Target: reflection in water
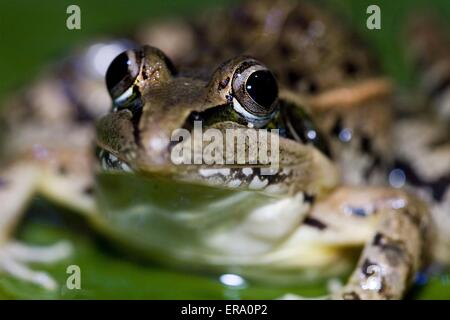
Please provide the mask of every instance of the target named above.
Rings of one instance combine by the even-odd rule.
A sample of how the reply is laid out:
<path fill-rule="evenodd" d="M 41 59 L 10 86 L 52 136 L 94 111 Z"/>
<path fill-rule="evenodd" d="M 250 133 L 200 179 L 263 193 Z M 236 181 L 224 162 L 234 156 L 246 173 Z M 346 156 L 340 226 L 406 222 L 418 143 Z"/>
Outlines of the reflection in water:
<path fill-rule="evenodd" d="M 224 274 L 220 276 L 220 281 L 224 284 L 228 286 L 238 287 L 241 286 L 245 286 L 246 282 L 245 281 L 241 276 L 234 274 Z"/>

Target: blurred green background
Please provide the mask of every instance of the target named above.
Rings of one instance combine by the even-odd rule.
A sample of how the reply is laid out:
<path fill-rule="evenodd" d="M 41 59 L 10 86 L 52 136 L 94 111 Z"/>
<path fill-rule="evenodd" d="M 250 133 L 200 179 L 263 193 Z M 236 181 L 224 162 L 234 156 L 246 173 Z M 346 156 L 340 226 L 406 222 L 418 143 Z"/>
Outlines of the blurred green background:
<path fill-rule="evenodd" d="M 84 221 L 78 220 L 69 214 L 60 214 L 64 211 L 41 200 L 34 203 L 31 213 L 44 213 L 49 219 L 39 220 L 28 217 L 18 234 L 21 239 L 32 243 L 47 244 L 62 239 L 70 239 L 75 245 L 76 254 L 71 260 L 51 267 L 38 266 L 39 269 L 48 270 L 61 284 L 66 280 L 65 266 L 71 262 L 82 266 L 82 290 L 71 291 L 66 289 L 51 293 L 3 275 L 0 276 L 0 298 L 199 298 L 277 298 L 287 291 L 313 296 L 325 293 L 327 283 L 319 283 L 298 288 L 269 288 L 254 286 L 234 288 L 225 287 L 214 277 L 187 275 L 181 272 L 135 263 L 132 259 L 124 258 L 123 252 L 118 253 L 90 232 Z M 79 1 L 57 0 L 36 1 L 32 0 L 1 0 L 0 5 L 0 99 L 10 92 L 24 84 L 45 65 L 66 54 L 71 48 L 102 35 L 127 33 L 141 22 L 170 15 L 189 15 L 205 7 L 219 5 L 228 5 L 231 0 L 169 0 L 139 0 Z M 332 7 L 343 15 L 363 36 L 379 57 L 386 73 L 396 79 L 400 85 L 409 86 L 415 84 L 411 67 L 405 62 L 401 34 L 405 15 L 413 9 L 433 7 L 445 17 L 450 18 L 450 0 L 382 0 L 328 0 Z M 417 287 L 410 296 L 414 298 L 435 298 L 450 299 L 450 286 L 447 274 L 436 273 Z M 381 7 L 382 30 L 366 30 L 366 7 L 374 3 Z M 67 30 L 66 25 L 66 9 L 71 3 L 81 6 L 81 30 Z"/>
<path fill-rule="evenodd" d="M 119 34 L 130 30 L 140 22 L 157 17 L 178 14 L 191 14 L 207 6 L 225 5 L 235 0 L 112 0 L 108 1 L 70 0 L 47 0 L 38 2 L 34 0 L 1 0 L 0 5 L 0 98 L 10 90 L 22 84 L 39 70 L 42 64 L 62 55 L 75 45 L 99 35 L 114 33 Z M 386 72 L 403 83 L 410 84 L 411 74 L 402 57 L 401 29 L 405 15 L 413 8 L 433 7 L 446 17 L 450 19 L 450 1 L 444 0 L 333 0 L 319 2 L 330 2 L 336 9 L 346 15 L 351 24 L 358 29 L 378 53 Z M 366 7 L 371 4 L 380 5 L 382 13 L 382 29 L 371 31 L 366 29 Z M 78 4 L 82 12 L 82 30 L 68 30 L 66 26 L 66 8 L 71 4 Z"/>

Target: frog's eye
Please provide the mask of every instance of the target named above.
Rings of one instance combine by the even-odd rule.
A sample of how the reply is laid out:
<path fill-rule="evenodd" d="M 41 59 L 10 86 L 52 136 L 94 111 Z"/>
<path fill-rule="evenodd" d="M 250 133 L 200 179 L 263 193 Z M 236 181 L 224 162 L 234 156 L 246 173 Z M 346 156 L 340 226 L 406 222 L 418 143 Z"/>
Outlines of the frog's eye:
<path fill-rule="evenodd" d="M 142 58 L 140 51 L 128 50 L 118 55 L 111 63 L 106 73 L 106 84 L 110 95 L 116 104 L 120 104 L 128 100 L 133 94 L 133 86 L 140 71 Z"/>
<path fill-rule="evenodd" d="M 251 61 L 242 64 L 234 73 L 232 86 L 234 99 L 233 100 L 233 106 L 235 110 L 248 121 L 253 123 L 263 121 L 269 119 L 273 116 L 274 112 L 278 105 L 278 86 L 274 75 L 265 66 L 261 65 L 252 59 Z"/>

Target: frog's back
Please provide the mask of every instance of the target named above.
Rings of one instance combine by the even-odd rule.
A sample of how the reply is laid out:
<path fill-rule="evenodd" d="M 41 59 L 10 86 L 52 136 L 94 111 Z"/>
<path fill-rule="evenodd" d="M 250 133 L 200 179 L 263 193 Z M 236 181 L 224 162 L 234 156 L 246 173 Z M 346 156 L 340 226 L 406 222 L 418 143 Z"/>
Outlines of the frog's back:
<path fill-rule="evenodd" d="M 391 114 L 390 97 L 390 83 L 381 78 L 377 62 L 356 34 L 339 19 L 326 9 L 305 1 L 247 1 L 234 8 L 201 14 L 194 20 L 186 22 L 171 22 L 142 29 L 138 34 L 138 41 L 151 44 L 162 49 L 174 60 L 176 65 L 192 68 L 213 68 L 224 61 L 238 55 L 244 54 L 252 56 L 263 62 L 275 73 L 281 89 L 280 94 L 286 98 L 300 100 L 300 104 L 311 111 L 323 133 L 330 139 L 336 162 L 340 164 L 343 172 L 344 181 L 361 185 L 369 180 L 381 181 L 380 174 L 387 166 L 383 159 L 389 162 L 390 152 L 387 146 Z M 183 39 L 178 38 L 182 31 Z"/>
<path fill-rule="evenodd" d="M 276 74 L 283 86 L 304 94 L 317 94 L 339 86 L 344 82 L 358 81 L 378 74 L 377 64 L 356 35 L 339 20 L 325 9 L 304 1 L 264 1 L 247 1 L 237 7 L 207 11 L 199 15 L 193 20 L 156 25 L 141 29 L 137 38 L 139 42 L 151 44 L 163 50 L 178 65 L 186 67 L 214 67 L 226 60 L 238 55 L 247 54 L 265 62 Z M 182 28 L 184 37 L 176 46 L 169 38 L 176 38 L 175 33 L 180 33 Z M 163 32 L 167 37 L 162 37 Z"/>

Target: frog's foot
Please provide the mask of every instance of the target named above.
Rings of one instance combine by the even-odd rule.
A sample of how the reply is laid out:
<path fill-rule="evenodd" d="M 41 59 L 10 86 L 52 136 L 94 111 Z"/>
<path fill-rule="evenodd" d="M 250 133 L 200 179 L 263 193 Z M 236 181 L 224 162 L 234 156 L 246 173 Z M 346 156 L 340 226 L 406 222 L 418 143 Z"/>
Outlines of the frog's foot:
<path fill-rule="evenodd" d="M 62 241 L 53 245 L 45 247 L 38 247 L 26 245 L 18 242 L 10 242 L 0 246 L 0 273 L 3 272 L 21 280 L 27 281 L 33 283 L 49 290 L 55 290 L 58 286 L 56 282 L 48 273 L 41 271 L 35 271 L 27 267 L 29 263 L 53 264 L 70 256 L 72 252 L 72 246 L 67 241 Z"/>
<path fill-rule="evenodd" d="M 419 270 L 427 253 L 432 227 L 429 212 L 424 203 L 409 194 L 399 190 L 380 188 L 359 188 L 343 187 L 336 191 L 326 200 L 315 205 L 309 217 L 316 224 L 304 227 L 304 233 L 308 232 L 310 239 L 315 233 L 316 241 L 326 246 L 365 244 L 357 266 L 346 284 L 341 288 L 335 288 L 328 298 L 337 299 L 401 299 L 413 281 L 415 273 Z"/>

